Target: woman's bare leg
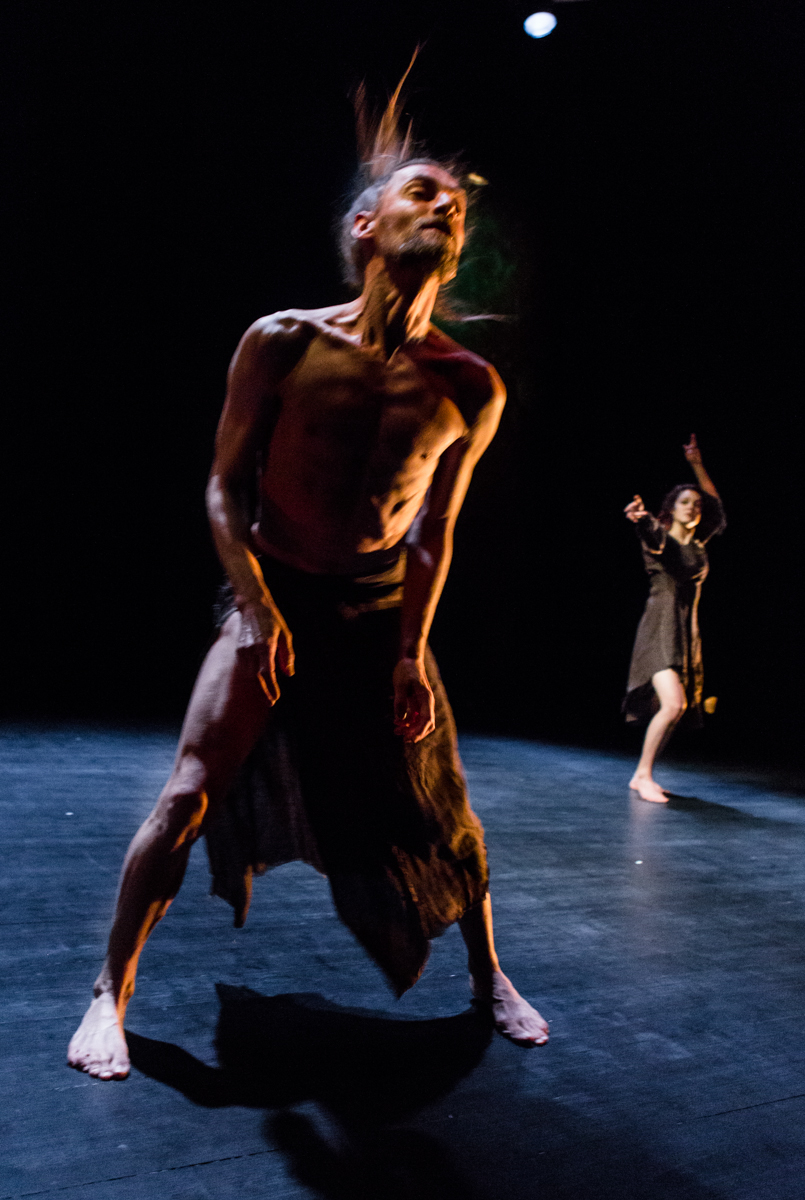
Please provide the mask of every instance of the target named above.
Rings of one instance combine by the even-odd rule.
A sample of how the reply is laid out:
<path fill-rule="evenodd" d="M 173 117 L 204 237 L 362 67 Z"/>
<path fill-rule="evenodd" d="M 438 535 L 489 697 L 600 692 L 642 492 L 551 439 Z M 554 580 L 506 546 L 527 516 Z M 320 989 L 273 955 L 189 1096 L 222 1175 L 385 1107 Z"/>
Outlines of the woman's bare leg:
<path fill-rule="evenodd" d="M 467 948 L 471 990 L 475 999 L 491 1008 L 497 1029 L 500 1033 L 521 1045 L 532 1046 L 544 1044 L 548 1039 L 549 1031 L 547 1023 L 533 1007 L 524 1000 L 501 970 L 494 945 L 491 900 L 488 893 L 482 904 L 471 909 L 458 923 Z"/>
<path fill-rule="evenodd" d="M 123 1031 L 123 1016 L 133 993 L 138 959 L 144 944 L 180 888 L 191 847 L 200 834 L 205 817 L 224 799 L 237 771 L 254 744 L 268 716 L 269 704 L 258 681 L 253 657 L 238 648 L 240 614 L 232 615 L 205 659 L 192 694 L 180 739 L 174 770 L 155 807 L 133 839 L 124 863 L 106 961 L 94 986 L 95 997 L 68 1049 L 68 1064 L 102 1079 L 123 1078 L 129 1072 L 129 1059 Z"/>
<path fill-rule="evenodd" d="M 653 779 L 653 769 L 656 758 L 667 743 L 676 725 L 686 710 L 687 702 L 679 675 L 673 668 L 666 668 L 652 676 L 652 682 L 661 706 L 647 727 L 640 759 L 629 787 L 638 792 L 642 799 L 653 802 L 666 803 L 668 798 Z"/>

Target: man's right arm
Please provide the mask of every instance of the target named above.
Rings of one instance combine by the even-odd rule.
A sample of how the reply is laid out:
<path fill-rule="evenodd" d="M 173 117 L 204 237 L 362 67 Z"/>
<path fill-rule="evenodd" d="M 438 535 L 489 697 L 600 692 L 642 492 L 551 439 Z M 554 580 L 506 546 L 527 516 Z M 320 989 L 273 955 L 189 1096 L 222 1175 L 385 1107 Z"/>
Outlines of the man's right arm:
<path fill-rule="evenodd" d="M 277 386 L 304 350 L 306 329 L 299 320 L 281 316 L 260 320 L 246 332 L 236 352 L 229 370 L 226 400 L 216 436 L 215 456 L 207 488 L 207 508 L 216 549 L 234 590 L 236 604 L 242 616 L 240 648 L 255 657 L 260 680 L 271 704 L 279 697 L 275 662 L 285 674 L 293 674 L 293 651 L 290 633 L 263 579 L 261 569 L 251 547 L 251 499 L 260 455 L 265 451 L 273 405 L 278 403 Z"/>

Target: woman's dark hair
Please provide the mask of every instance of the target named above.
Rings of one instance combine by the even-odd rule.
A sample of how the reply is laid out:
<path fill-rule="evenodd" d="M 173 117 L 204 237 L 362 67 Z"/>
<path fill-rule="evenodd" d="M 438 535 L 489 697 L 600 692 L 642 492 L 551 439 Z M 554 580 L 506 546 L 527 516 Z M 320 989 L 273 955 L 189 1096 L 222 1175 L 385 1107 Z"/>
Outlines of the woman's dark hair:
<path fill-rule="evenodd" d="M 684 492 L 690 490 L 696 492 L 702 499 L 703 495 L 703 491 L 698 485 L 689 483 L 683 483 L 675 486 L 664 498 L 657 518 L 659 523 L 666 529 L 669 529 L 673 520 L 673 511 L 680 495 Z"/>

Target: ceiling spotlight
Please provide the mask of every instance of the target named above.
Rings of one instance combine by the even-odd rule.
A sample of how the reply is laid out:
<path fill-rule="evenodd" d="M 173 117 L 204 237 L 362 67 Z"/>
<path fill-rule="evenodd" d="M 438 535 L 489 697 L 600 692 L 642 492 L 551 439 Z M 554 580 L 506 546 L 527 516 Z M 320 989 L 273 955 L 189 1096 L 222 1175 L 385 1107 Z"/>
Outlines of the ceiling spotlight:
<path fill-rule="evenodd" d="M 555 27 L 557 23 L 556 17 L 551 13 L 547 12 L 536 12 L 528 16 L 524 23 L 525 32 L 530 36 L 537 39 L 542 38 L 550 34 Z"/>

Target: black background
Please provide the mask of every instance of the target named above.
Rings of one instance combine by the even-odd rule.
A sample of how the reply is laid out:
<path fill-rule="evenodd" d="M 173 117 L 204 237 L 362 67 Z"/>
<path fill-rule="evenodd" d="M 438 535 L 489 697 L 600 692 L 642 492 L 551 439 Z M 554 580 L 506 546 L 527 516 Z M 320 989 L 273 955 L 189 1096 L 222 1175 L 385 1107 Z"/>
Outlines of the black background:
<path fill-rule="evenodd" d="M 425 42 L 406 103 L 433 152 L 458 154 L 489 181 L 477 209 L 518 271 L 506 295 L 515 323 L 468 330 L 500 366 L 512 395 L 500 434 L 478 469 L 458 530 L 455 561 L 432 635 L 460 724 L 473 729 L 635 747 L 638 735 L 621 727 L 619 707 L 634 630 L 647 592 L 635 538 L 620 510 L 637 490 L 655 510 L 665 489 L 690 477 L 680 446 L 695 429 L 731 525 L 712 545 L 702 611 L 707 691 L 720 702 L 699 742 L 699 753 L 777 761 L 801 755 L 803 732 L 801 624 L 801 398 L 797 245 L 801 183 L 803 9 L 795 0 L 556 3 L 556 32 L 536 42 L 521 31 L 528 4 L 353 2 L 346 4 L 8 3 L 2 9 L 6 264 L 3 473 L 6 546 L 4 712 L 11 717 L 178 719 L 211 631 L 210 606 L 219 576 L 204 517 L 203 492 L 229 358 L 243 330 L 263 312 L 344 299 L 330 227 L 356 164 L 349 90 L 363 77 L 384 98 L 418 42 Z"/>

